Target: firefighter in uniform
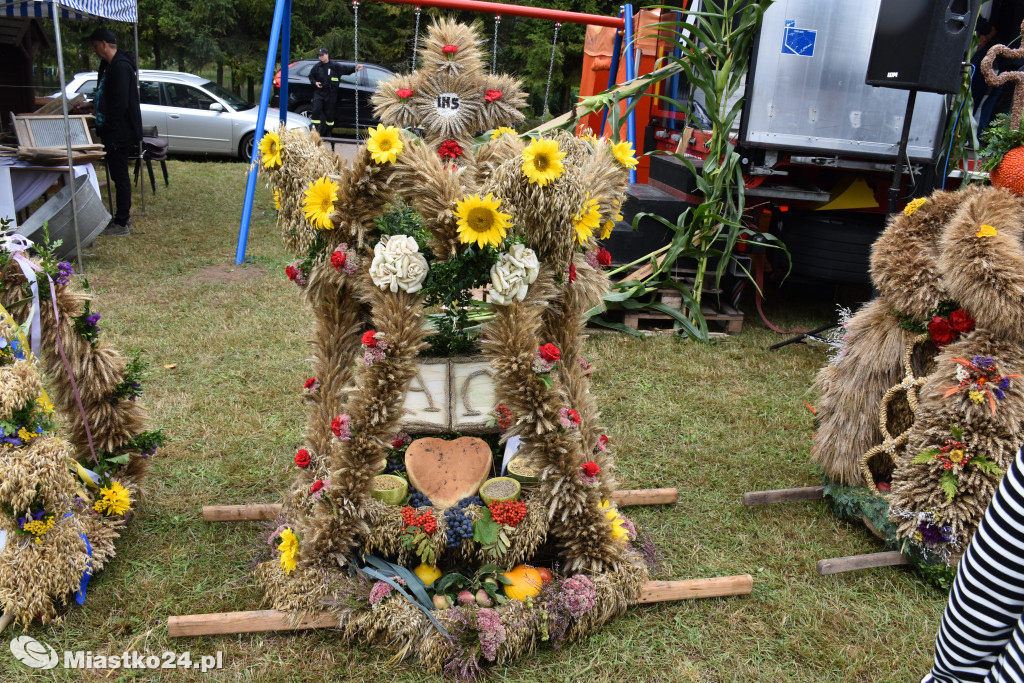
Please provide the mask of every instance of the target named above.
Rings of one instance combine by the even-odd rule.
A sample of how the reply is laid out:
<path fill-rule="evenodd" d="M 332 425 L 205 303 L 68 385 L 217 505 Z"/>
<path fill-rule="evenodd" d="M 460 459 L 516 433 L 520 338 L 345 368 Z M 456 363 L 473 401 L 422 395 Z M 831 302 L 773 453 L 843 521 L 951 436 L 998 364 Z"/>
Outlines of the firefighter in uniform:
<path fill-rule="evenodd" d="M 312 101 L 311 121 L 316 125 L 321 136 L 327 136 L 333 129 L 339 84 L 341 76 L 349 75 L 355 72 L 356 68 L 345 66 L 330 60 L 328 48 L 322 48 L 318 51 L 319 63 L 314 66 L 309 73 L 309 80 L 314 89 Z"/>

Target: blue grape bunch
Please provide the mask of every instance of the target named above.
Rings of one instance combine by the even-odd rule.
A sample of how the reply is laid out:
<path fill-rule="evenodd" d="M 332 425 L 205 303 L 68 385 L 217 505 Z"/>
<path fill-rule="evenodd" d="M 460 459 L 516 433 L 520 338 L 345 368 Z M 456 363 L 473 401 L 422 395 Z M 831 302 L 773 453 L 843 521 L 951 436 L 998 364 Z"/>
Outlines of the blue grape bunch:
<path fill-rule="evenodd" d="M 432 503 L 426 495 L 413 489 L 408 505 L 414 508 L 431 507 Z"/>
<path fill-rule="evenodd" d="M 456 548 L 460 546 L 463 540 L 473 538 L 473 520 L 466 510 L 469 505 L 483 505 L 482 499 L 477 495 L 460 499 L 457 505 L 445 510 L 445 514 L 447 534 L 447 548 Z"/>

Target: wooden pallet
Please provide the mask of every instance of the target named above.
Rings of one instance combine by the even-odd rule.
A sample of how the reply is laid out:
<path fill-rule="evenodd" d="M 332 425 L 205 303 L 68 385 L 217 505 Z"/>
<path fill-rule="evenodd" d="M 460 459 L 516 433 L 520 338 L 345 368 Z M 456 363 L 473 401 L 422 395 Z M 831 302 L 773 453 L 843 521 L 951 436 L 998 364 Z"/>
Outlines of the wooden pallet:
<path fill-rule="evenodd" d="M 623 323 L 638 330 L 650 330 L 672 328 L 676 320 L 671 315 L 653 310 L 634 310 L 619 309 L 609 307 L 610 312 L 620 310 Z M 712 305 L 706 303 L 701 306 L 701 311 L 706 321 L 710 323 L 717 323 L 721 330 L 727 334 L 733 335 L 742 333 L 743 313 L 725 303 L 720 311 Z M 677 310 L 681 310 L 683 306 L 682 295 L 675 289 L 663 289 L 657 291 L 656 301 Z"/>

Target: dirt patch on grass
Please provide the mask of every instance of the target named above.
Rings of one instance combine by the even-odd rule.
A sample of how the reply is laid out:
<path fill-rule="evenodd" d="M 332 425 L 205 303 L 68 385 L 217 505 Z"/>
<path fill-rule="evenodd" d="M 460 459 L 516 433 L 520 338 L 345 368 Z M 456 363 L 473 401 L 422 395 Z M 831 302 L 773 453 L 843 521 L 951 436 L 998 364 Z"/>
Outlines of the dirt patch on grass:
<path fill-rule="evenodd" d="M 214 283 L 235 284 L 256 279 L 265 274 L 266 269 L 258 264 L 248 264 L 243 266 L 227 265 L 211 265 L 200 268 L 195 275 L 195 280 L 204 283 Z"/>

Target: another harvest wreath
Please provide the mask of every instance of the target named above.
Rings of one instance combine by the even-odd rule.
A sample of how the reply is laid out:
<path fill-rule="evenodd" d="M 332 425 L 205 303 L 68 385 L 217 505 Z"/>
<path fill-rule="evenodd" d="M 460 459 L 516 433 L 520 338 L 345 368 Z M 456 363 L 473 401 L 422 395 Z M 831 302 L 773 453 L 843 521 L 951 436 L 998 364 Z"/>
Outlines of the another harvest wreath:
<path fill-rule="evenodd" d="M 588 380 L 592 368 L 580 355 L 585 312 L 599 304 L 608 284 L 597 239 L 611 231 L 634 158 L 628 146 L 564 135 L 523 141 L 508 127 L 521 119 L 522 92 L 512 78 L 483 75 L 477 36 L 471 28 L 443 20 L 429 30 L 420 72 L 383 83 L 375 100 L 382 122 L 350 164 L 343 164 L 314 137 L 287 131 L 265 137 L 260 163 L 275 190 L 285 242 L 298 256 L 286 273 L 301 289 L 316 315 L 311 377 L 304 385 L 310 411 L 305 446 L 294 456 L 299 475 L 271 538 L 278 555 L 256 570 L 272 606 L 295 615 L 325 610 L 336 614 L 341 631 L 354 640 L 392 643 L 400 657 L 417 656 L 429 669 L 466 677 L 479 672 L 479 662 L 507 662 L 542 643 L 580 637 L 637 603 L 648 572 L 637 531 L 611 504 L 614 465 Z M 403 404 L 417 371 L 418 357 L 429 346 L 441 354 L 478 349 L 490 360 L 496 399 L 491 447 L 518 441 L 517 462 L 533 476 L 490 482 L 449 503 L 433 505 L 423 492 L 405 493 L 414 450 L 428 447 L 402 431 Z M 473 288 L 488 288 L 490 315 L 482 315 L 468 295 Z M 391 125 L 423 125 L 424 140 Z M 495 131 L 480 144 L 471 137 L 478 130 Z"/>

